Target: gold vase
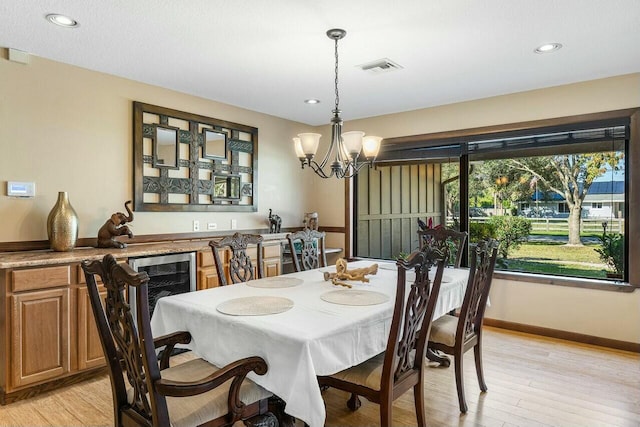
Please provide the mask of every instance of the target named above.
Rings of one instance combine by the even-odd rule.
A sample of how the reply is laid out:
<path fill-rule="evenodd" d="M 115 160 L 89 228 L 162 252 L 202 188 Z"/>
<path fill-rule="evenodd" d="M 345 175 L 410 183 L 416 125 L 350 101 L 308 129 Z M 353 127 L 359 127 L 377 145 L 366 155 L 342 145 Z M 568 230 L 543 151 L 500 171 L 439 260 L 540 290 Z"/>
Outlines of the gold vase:
<path fill-rule="evenodd" d="M 51 249 L 55 251 L 70 251 L 75 247 L 78 235 L 78 218 L 76 213 L 69 201 L 67 192 L 59 192 L 57 202 L 48 215 L 47 226 L 48 237 Z"/>

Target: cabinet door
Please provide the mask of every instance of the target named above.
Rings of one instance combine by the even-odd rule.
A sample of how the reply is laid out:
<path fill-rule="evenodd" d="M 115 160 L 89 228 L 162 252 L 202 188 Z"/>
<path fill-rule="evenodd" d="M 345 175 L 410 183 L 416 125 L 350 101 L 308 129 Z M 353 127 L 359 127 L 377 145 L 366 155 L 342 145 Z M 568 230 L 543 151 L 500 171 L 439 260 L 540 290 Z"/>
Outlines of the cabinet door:
<path fill-rule="evenodd" d="M 77 345 L 78 369 L 81 370 L 105 365 L 105 358 L 101 342 L 90 301 L 88 289 L 85 286 L 77 289 Z M 106 288 L 103 285 L 98 287 L 103 305 L 107 294 Z"/>
<path fill-rule="evenodd" d="M 207 289 L 219 286 L 220 284 L 216 269 L 215 267 L 207 267 L 203 268 L 198 268 L 197 290 Z"/>
<path fill-rule="evenodd" d="M 263 269 L 265 277 L 269 277 L 278 276 L 281 274 L 281 265 L 279 259 L 269 259 L 263 261 Z"/>
<path fill-rule="evenodd" d="M 268 245 L 263 247 L 263 270 L 265 277 L 271 277 L 280 275 L 282 273 L 281 256 L 281 246 L 278 242 L 278 244 Z"/>
<path fill-rule="evenodd" d="M 18 387 L 58 377 L 69 372 L 70 368 L 69 339 L 69 289 L 65 288 L 23 293 L 11 296 L 11 312 L 12 325 L 10 370 L 12 378 L 12 387 Z"/>

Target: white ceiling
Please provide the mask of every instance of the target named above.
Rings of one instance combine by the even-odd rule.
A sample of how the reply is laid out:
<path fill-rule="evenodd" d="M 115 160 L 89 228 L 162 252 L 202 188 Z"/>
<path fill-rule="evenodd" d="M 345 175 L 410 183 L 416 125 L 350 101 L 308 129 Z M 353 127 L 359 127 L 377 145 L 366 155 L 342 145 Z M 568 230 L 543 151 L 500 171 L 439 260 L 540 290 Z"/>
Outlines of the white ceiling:
<path fill-rule="evenodd" d="M 1 0 L 0 5 L 0 46 L 22 50 L 38 56 L 156 85 L 312 125 L 328 124 L 333 103 L 333 42 L 324 33 L 331 28 L 344 28 L 348 34 L 340 43 L 340 106 L 345 120 L 361 118 L 630 73 L 640 72 L 640 0 L 227 0 Z M 371 76 L 356 66 L 387 57 L 405 69 Z M 51 24 L 43 17 L 49 13 L 67 14 L 81 23 L 78 29 L 66 29 Z M 533 54 L 534 47 L 549 42 L 563 43 L 563 49 L 551 54 Z M 319 98 L 322 102 L 315 106 L 302 103 L 306 98 Z"/>

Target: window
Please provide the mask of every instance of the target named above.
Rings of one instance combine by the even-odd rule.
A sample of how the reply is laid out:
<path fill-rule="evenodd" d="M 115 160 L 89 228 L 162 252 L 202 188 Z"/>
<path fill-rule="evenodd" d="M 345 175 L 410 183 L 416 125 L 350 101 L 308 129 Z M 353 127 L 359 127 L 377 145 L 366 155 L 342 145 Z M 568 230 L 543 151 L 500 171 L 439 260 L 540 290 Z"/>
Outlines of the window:
<path fill-rule="evenodd" d="M 559 203 L 558 204 L 558 212 L 562 214 L 567 214 L 570 212 L 569 209 L 568 204 L 565 202 L 561 202 Z"/>
<path fill-rule="evenodd" d="M 414 231 L 419 221 L 468 231 L 472 243 L 489 235 L 501 240 L 499 270 L 526 273 L 615 280 L 626 277 L 627 243 L 624 238 L 628 225 L 625 220 L 628 194 L 625 162 L 629 138 L 628 118 L 608 125 L 578 124 L 508 133 L 474 135 L 420 142 L 414 139 L 409 143 L 393 145 L 382 154 L 378 167 L 357 177 L 356 235 L 355 256 L 393 258 L 418 247 Z M 418 173 L 421 166 L 432 168 Z"/>

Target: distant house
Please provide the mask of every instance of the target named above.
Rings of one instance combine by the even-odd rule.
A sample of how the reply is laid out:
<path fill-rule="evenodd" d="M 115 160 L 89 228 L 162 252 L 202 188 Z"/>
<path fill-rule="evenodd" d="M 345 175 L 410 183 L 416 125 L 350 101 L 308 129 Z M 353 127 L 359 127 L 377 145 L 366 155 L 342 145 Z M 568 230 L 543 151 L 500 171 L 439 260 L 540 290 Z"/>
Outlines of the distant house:
<path fill-rule="evenodd" d="M 592 183 L 586 196 L 583 202 L 582 218 L 624 218 L 624 213 L 625 185 L 624 181 L 600 181 Z M 536 217 L 567 217 L 569 213 L 569 208 L 563 197 L 554 192 L 548 192 L 536 191 L 529 200 L 518 202 L 519 213 L 525 216 Z"/>
<path fill-rule="evenodd" d="M 583 212 L 587 212 L 586 217 L 591 218 L 624 218 L 625 181 L 603 181 L 601 182 L 594 182 L 591 186 L 584 200 L 583 207 Z"/>

